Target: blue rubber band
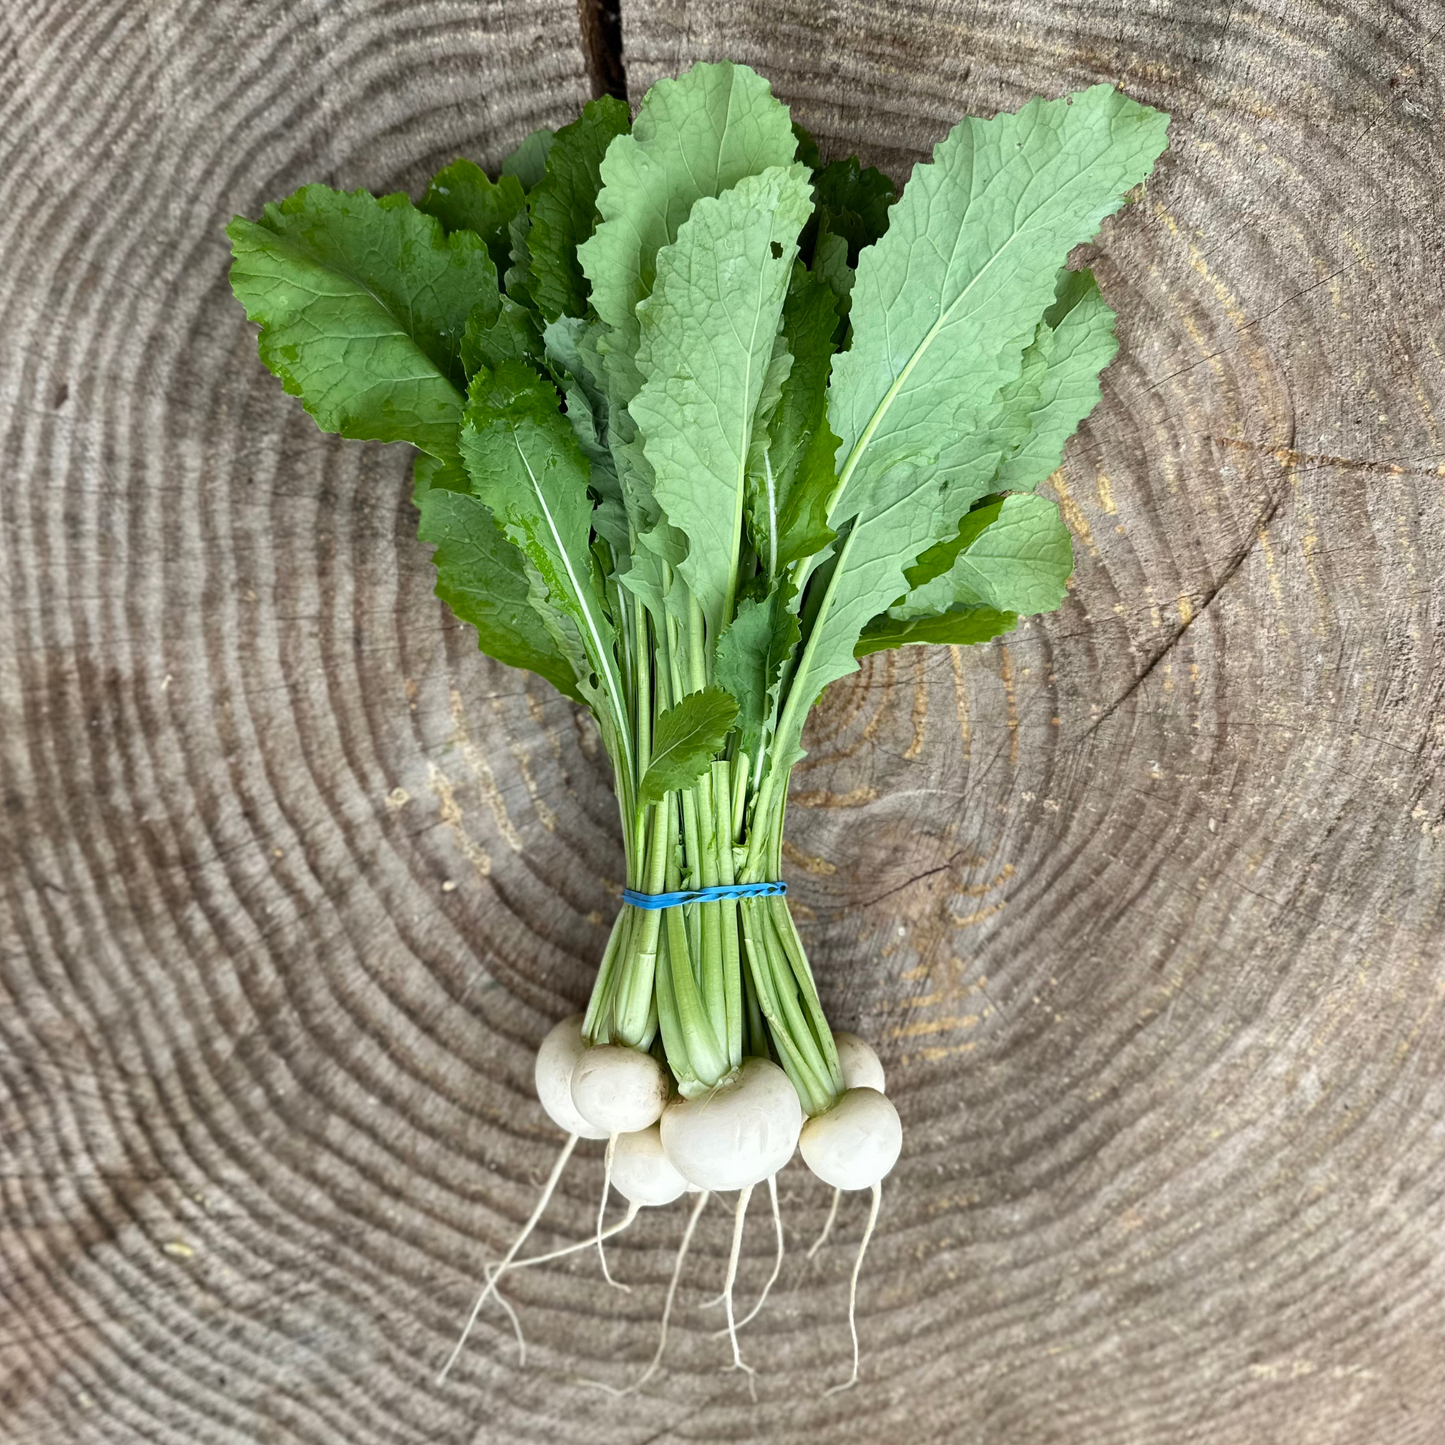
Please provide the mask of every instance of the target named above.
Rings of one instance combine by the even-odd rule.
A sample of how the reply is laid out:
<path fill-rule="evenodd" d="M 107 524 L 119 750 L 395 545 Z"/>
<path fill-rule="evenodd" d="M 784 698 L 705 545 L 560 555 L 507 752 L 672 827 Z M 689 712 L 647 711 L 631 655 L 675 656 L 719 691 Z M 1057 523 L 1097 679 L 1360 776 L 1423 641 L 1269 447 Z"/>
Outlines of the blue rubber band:
<path fill-rule="evenodd" d="M 784 880 L 743 884 L 719 885 L 697 889 L 650 894 L 628 889 L 623 890 L 623 902 L 644 910 L 662 910 L 694 903 L 786 895 L 787 885 Z"/>

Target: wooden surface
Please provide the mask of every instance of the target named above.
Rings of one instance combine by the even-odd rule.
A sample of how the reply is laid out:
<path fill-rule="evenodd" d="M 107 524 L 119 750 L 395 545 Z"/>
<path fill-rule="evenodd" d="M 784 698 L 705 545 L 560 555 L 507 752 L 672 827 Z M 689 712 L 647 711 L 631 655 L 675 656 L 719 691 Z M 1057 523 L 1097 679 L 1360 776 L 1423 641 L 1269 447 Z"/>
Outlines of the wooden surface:
<path fill-rule="evenodd" d="M 533 1352 L 522 1371 L 495 1311 L 445 1388 L 431 1384 L 486 1260 L 511 1237 L 560 1143 L 530 1094 L 532 1049 L 553 1018 L 582 1005 L 616 900 L 621 858 L 609 783 L 592 728 L 545 685 L 489 664 L 436 603 L 406 495 L 406 451 L 325 439 L 265 371 L 225 281 L 224 220 L 308 180 L 411 190 L 458 152 L 492 165 L 535 124 L 564 122 L 609 71 L 569 3 L 35 3 L 0 13 L 0 709 L 6 832 L 0 844 L 0 1436 L 14 1445 L 905 1440 L 970 1445 L 1435 1445 L 1445 1427 L 1445 708 L 1445 446 L 1441 440 L 1445 9 L 1408 6 L 624 3 L 621 29 L 630 94 L 694 59 L 733 54 L 765 71 L 831 154 L 857 148 L 901 178 L 956 119 L 1106 79 L 1174 113 L 1173 150 L 1091 253 L 1124 346 L 1054 488 L 1080 539 L 1067 606 L 990 648 L 879 656 L 829 694 L 814 722 L 790 810 L 790 878 L 831 1017 L 877 1041 L 907 1132 L 861 1292 L 864 1383 L 822 1399 L 846 1367 L 845 1278 L 863 1207 L 849 1200 L 834 1246 L 804 1262 L 827 1193 L 795 1168 L 783 1177 L 791 1255 L 775 1299 L 743 1337 L 758 1372 L 756 1405 L 710 1333 L 728 1230 L 705 1216 L 666 1365 L 645 1396 L 617 1404 L 577 1379 L 623 1383 L 649 1352 L 681 1212 L 653 1213 L 612 1249 L 627 1296 L 600 1285 L 594 1258 L 515 1280 Z M 587 1232 L 602 1168 L 586 1145 L 549 1217 L 548 1244 Z M 761 1211 L 747 1240 L 742 1295 L 760 1286 L 771 1247 Z"/>

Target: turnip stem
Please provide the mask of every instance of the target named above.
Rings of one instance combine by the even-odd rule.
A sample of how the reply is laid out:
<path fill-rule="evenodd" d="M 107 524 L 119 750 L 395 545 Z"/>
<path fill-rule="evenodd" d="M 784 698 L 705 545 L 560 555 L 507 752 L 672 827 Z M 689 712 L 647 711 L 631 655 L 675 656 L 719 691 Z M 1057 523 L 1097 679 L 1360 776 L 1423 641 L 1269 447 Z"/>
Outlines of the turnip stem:
<path fill-rule="evenodd" d="M 560 1151 L 536 1205 L 493 1276 L 487 1279 L 474 1304 L 459 1338 L 437 1377 L 437 1384 L 443 1383 L 461 1353 L 485 1302 L 536 1225 L 550 1200 L 567 1162 L 577 1145 L 579 1135 L 569 1135 Z"/>
<path fill-rule="evenodd" d="M 850 1278 L 848 1317 L 853 1351 L 852 1369 L 849 1378 L 844 1382 L 825 1391 L 826 1396 L 852 1387 L 857 1382 L 859 1371 L 859 1347 L 856 1323 L 856 1302 L 858 1281 L 865 1254 L 875 1227 L 881 1203 L 881 1183 L 875 1183 L 871 1189 L 871 1204 L 865 1228 Z"/>
<path fill-rule="evenodd" d="M 833 1089 L 830 1069 L 800 998 L 795 969 L 788 956 L 771 899 L 762 899 L 764 922 L 761 932 L 766 940 L 765 956 L 773 972 L 774 991 L 781 1004 L 789 1036 L 809 1071 L 815 1106 L 807 1112 L 815 1113 L 826 1107 L 841 1088 Z M 787 916 L 785 904 L 782 912 Z"/>
<path fill-rule="evenodd" d="M 771 925 L 765 899 L 749 899 L 741 901 L 741 916 L 749 969 L 761 1011 L 766 1020 L 780 1061 L 803 1101 L 805 1112 L 812 1114 L 825 1110 L 835 1096 L 826 1083 L 817 1044 L 798 1006 L 792 973 Z"/>
<path fill-rule="evenodd" d="M 624 908 L 623 912 L 630 916 L 629 930 L 618 966 L 621 975 L 616 1006 L 612 1011 L 615 1023 L 614 1036 L 621 1042 L 640 1047 L 651 1007 L 662 916 L 657 912 Z M 645 891 L 660 892 L 665 883 L 667 859 L 671 844 L 669 823 L 672 810 L 665 803 L 652 809 L 652 826 L 645 860 L 639 860 L 640 880 Z M 589 1037 L 600 1037 L 592 1028 L 589 1010 Z"/>
<path fill-rule="evenodd" d="M 773 968 L 767 953 L 766 914 L 757 907 L 760 900 L 746 899 L 741 901 L 740 912 L 750 978 L 759 1008 L 766 1021 L 780 1061 L 803 1101 L 806 1112 L 811 1113 L 825 1106 L 819 1098 L 820 1091 L 791 1033 L 775 985 Z"/>
<path fill-rule="evenodd" d="M 742 1039 L 743 1027 L 742 986 L 737 907 L 736 901 L 730 900 L 717 904 L 724 985 L 724 1026 L 729 1065 L 735 1068 L 740 1065 L 743 1055 Z M 733 856 L 734 835 L 728 762 L 716 761 L 711 766 L 717 860 L 717 882 L 726 885 L 735 882 Z"/>
<path fill-rule="evenodd" d="M 788 963 L 808 1018 L 811 1033 L 816 1042 L 819 1060 L 822 1066 L 822 1078 L 835 1096 L 843 1091 L 844 1085 L 835 1044 L 818 996 L 815 983 L 807 957 L 790 911 L 782 898 L 765 899 L 773 927 Z"/>
<path fill-rule="evenodd" d="M 728 1035 L 727 986 L 721 933 L 722 904 L 711 902 L 690 907 L 698 924 L 700 946 L 698 958 L 704 1003 L 716 1037 L 726 1050 Z M 700 778 L 694 788 L 683 794 L 685 801 L 694 800 L 699 840 L 696 867 L 697 881 L 705 888 L 721 883 L 719 855 L 721 841 L 713 799 L 713 780 L 710 773 Z"/>
<path fill-rule="evenodd" d="M 624 910 L 615 920 L 600 965 L 587 1012 L 583 1022 L 583 1031 L 590 1037 L 596 1037 L 605 1026 L 609 1009 L 615 1018 L 622 1010 L 613 1003 L 621 1004 L 620 994 L 627 975 L 627 964 L 630 954 L 628 946 L 633 926 L 630 910 Z"/>
<path fill-rule="evenodd" d="M 651 760 L 652 709 L 651 653 L 647 610 L 639 599 L 633 598 L 632 605 L 634 610 L 637 653 L 637 690 L 636 697 L 637 775 L 640 781 Z"/>
<path fill-rule="evenodd" d="M 836 1056 L 809 967 L 784 899 L 715 900 L 664 910 L 633 910 L 614 930 L 583 1029 L 589 1040 L 647 1048 L 659 1027 L 669 1064 L 685 1096 L 719 1084 L 751 1054 L 777 1054 L 810 1114 L 827 1109 L 842 1090 Z M 765 744 L 746 755 L 716 756 L 691 784 L 635 811 L 627 885 L 649 893 L 777 879 L 782 866 L 781 833 L 786 805 L 787 768 L 756 769 L 769 750 Z M 638 778 L 647 770 L 659 717 L 710 683 L 706 622 L 694 598 L 684 609 L 653 617 L 643 606 L 629 619 L 628 638 L 638 649 L 629 674 L 638 684 L 634 735 Z M 656 982 L 659 965 L 669 972 L 667 987 Z M 754 793 L 755 774 L 765 780 L 762 795 Z M 664 563 L 662 580 L 666 592 L 672 570 Z"/>
<path fill-rule="evenodd" d="M 695 691 L 706 687 L 708 682 L 707 653 L 705 642 L 705 626 L 702 608 L 695 594 L 688 590 L 689 622 L 687 653 L 690 665 L 691 689 Z"/>

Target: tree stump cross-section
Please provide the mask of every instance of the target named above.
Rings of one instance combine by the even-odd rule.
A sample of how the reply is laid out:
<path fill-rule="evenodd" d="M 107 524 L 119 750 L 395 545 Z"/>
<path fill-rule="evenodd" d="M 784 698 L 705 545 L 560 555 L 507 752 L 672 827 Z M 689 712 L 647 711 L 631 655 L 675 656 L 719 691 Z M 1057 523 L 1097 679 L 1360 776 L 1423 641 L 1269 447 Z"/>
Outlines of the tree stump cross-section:
<path fill-rule="evenodd" d="M 44 0 L 0 16 L 0 785 L 0 1437 L 29 1445 L 908 1440 L 966 1445 L 1435 1445 L 1445 1427 L 1445 666 L 1445 363 L 1445 10 L 1439 5 L 698 3 L 694 0 L 457 3 Z M 481 1277 L 524 1219 L 561 1143 L 531 1094 L 532 1052 L 549 1025 L 584 1002 L 622 883 L 609 771 L 590 722 L 540 680 L 493 665 L 433 597 L 430 558 L 415 536 L 406 450 L 324 437 L 264 370 L 226 280 L 225 222 L 307 182 L 412 192 L 458 154 L 492 167 L 534 127 L 566 123 L 585 101 L 725 56 L 754 65 L 832 157 L 855 152 L 901 181 L 956 120 L 1108 80 L 1174 115 L 1170 150 L 1141 192 L 1082 253 L 1119 316 L 1120 355 L 1049 488 L 1075 532 L 1078 566 L 1065 607 L 986 647 L 878 654 L 824 697 L 790 799 L 788 878 L 830 1018 L 878 1045 L 907 1134 L 860 1287 L 861 1385 L 845 1395 L 847 1281 L 865 1204 L 847 1198 L 830 1245 L 806 1260 L 830 1194 L 797 1167 L 780 1177 L 789 1256 L 768 1306 L 742 1335 L 757 1400 L 712 1335 L 731 1222 L 706 1212 L 688 1258 L 664 1368 L 638 1397 L 609 1399 L 649 1358 L 685 1207 L 649 1212 L 610 1246 L 618 1293 L 586 1255 L 508 1282 L 531 1347 L 521 1369 L 505 1314 L 489 1309 L 447 1385 L 433 1383 Z M 586 1236 L 595 1217 L 601 1151 L 582 1146 L 536 1239 L 547 1248 Z M 755 1205 L 739 1282 L 747 1302 L 771 1269 L 772 1232 Z"/>

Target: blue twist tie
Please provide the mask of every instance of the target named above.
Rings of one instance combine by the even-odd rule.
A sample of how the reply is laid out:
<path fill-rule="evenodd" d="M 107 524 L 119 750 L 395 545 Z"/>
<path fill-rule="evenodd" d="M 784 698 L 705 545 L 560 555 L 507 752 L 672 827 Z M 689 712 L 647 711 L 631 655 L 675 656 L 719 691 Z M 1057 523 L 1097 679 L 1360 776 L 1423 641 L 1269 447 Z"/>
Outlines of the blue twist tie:
<path fill-rule="evenodd" d="M 787 891 L 786 881 L 773 881 L 742 884 L 719 885 L 697 889 L 650 894 L 624 888 L 622 895 L 624 902 L 642 910 L 662 910 L 694 903 L 785 895 Z"/>

